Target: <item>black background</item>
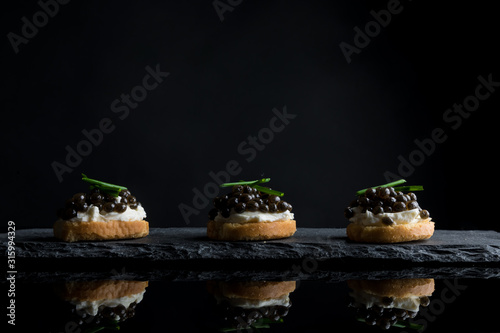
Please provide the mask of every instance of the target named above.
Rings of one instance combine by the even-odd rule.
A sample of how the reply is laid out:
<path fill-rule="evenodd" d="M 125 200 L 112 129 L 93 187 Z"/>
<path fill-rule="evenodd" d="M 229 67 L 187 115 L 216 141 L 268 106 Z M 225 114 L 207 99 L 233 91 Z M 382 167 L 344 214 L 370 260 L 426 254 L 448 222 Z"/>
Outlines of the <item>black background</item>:
<path fill-rule="evenodd" d="M 298 227 L 345 227 L 343 208 L 353 199 L 355 190 L 387 182 L 383 174 L 389 171 L 397 175 L 401 157 L 407 159 L 417 148 L 414 141 L 430 139 L 432 130 L 442 127 L 447 139 L 405 177 L 409 184 L 422 184 L 426 191 L 418 193 L 420 205 L 429 210 L 439 229 L 499 229 L 490 216 L 495 205 L 496 175 L 498 90 L 454 130 L 442 119 L 445 111 L 474 93 L 480 76 L 500 82 L 497 12 L 491 3 L 412 1 L 400 1 L 401 12 L 393 17 L 348 64 L 339 45 L 343 42 L 354 45 L 355 27 L 363 28 L 374 19 L 370 12 L 386 9 L 389 1 L 244 1 L 224 13 L 222 21 L 211 1 L 72 1 L 62 6 L 16 54 L 7 35 L 11 32 L 21 36 L 24 16 L 31 22 L 41 7 L 35 0 L 3 4 L 1 17 L 2 45 L 2 204 L 2 221 L 14 220 L 18 228 L 51 227 L 56 217 L 55 212 L 71 194 L 87 189 L 79 177 L 82 172 L 93 178 L 127 186 L 145 207 L 151 227 L 187 226 L 178 208 L 180 204 L 193 206 L 194 188 L 201 190 L 213 180 L 208 173 L 224 171 L 227 161 L 236 160 L 243 171 L 230 180 L 271 177 L 270 187 L 283 191 L 293 205 Z M 53 162 L 65 163 L 67 145 L 74 149 L 85 137 L 81 130 L 94 130 L 105 117 L 111 119 L 114 129 L 59 181 L 52 167 Z M 142 83 L 147 66 L 171 73 L 123 119 L 111 109 L 112 102 Z M 288 113 L 296 116 L 248 163 L 238 149 L 240 144 L 269 125 L 275 108 L 281 112 L 285 106 Z M 189 226 L 205 226 L 210 206 L 205 206 L 189 218 Z"/>

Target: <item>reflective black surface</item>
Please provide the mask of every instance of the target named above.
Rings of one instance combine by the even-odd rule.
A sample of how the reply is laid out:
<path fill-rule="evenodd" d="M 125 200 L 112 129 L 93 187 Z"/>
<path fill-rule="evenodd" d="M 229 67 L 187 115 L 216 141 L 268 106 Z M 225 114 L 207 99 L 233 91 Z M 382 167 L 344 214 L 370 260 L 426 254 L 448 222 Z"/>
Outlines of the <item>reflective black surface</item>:
<path fill-rule="evenodd" d="M 434 279 L 430 277 L 415 279 L 391 279 L 389 275 L 385 279 L 313 280 L 298 280 L 290 282 L 278 280 L 271 282 L 237 279 L 203 280 L 162 280 L 142 281 L 112 278 L 95 280 L 83 279 L 80 275 L 70 278 L 39 281 L 29 279 L 17 281 L 16 292 L 16 331 L 57 332 L 111 332 L 117 329 L 121 332 L 306 332 L 365 331 L 416 332 L 498 332 L 498 300 L 500 296 L 499 279 L 478 279 L 454 277 Z M 432 281 L 432 293 L 423 298 L 418 311 L 389 310 L 396 302 L 385 295 L 379 298 L 387 309 L 382 310 L 374 306 L 368 308 L 355 297 L 356 291 L 369 294 L 377 290 L 401 290 L 407 283 L 415 285 L 415 280 L 421 284 Z M 241 298 L 255 297 L 257 289 L 264 294 L 271 283 L 274 289 L 274 296 L 283 293 L 281 305 L 244 310 L 230 305 L 235 293 Z M 123 306 L 116 306 L 117 302 L 109 303 L 109 299 L 123 297 L 127 293 L 131 295 L 143 292 L 128 308 L 126 297 Z M 83 302 L 94 297 L 101 305 L 97 315 L 93 316 Z M 108 307 L 104 302 L 107 289 Z M 386 317 L 397 314 L 392 320 Z M 361 291 L 355 288 L 366 288 Z"/>

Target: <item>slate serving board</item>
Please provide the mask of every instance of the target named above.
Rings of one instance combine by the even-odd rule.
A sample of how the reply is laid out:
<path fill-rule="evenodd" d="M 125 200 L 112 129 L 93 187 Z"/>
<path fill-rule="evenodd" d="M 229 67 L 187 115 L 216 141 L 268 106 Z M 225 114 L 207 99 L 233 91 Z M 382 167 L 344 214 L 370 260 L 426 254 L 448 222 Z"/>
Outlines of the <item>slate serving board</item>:
<path fill-rule="evenodd" d="M 500 233 L 495 231 L 473 230 L 437 230 L 429 240 L 395 244 L 362 244 L 349 241 L 345 235 L 345 229 L 327 228 L 299 228 L 293 237 L 280 240 L 249 242 L 234 242 L 214 241 L 206 238 L 206 228 L 151 228 L 149 237 L 138 239 L 111 241 L 64 243 L 53 238 L 52 229 L 31 229 L 17 230 L 15 236 L 16 260 L 47 265 L 52 262 L 82 263 L 97 263 L 125 261 L 130 264 L 135 262 L 142 264 L 167 264 L 181 263 L 185 265 L 205 263 L 266 262 L 273 264 L 294 261 L 315 260 L 308 264 L 313 265 L 318 262 L 329 261 L 349 266 L 376 264 L 390 266 L 407 264 L 415 266 L 436 265 L 486 265 L 500 266 Z M 7 242 L 7 235 L 2 233 L 0 251 L 6 254 Z"/>

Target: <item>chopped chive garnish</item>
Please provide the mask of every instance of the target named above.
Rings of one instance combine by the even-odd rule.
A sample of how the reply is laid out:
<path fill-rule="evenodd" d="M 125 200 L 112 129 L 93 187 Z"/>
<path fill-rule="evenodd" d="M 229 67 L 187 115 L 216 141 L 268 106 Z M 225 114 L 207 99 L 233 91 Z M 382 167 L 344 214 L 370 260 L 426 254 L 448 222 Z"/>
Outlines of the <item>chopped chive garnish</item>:
<path fill-rule="evenodd" d="M 262 178 L 264 179 L 249 181 L 244 181 L 242 180 L 237 182 L 225 183 L 219 185 L 222 187 L 228 187 L 236 185 L 247 185 L 251 186 L 256 184 L 269 182 L 270 180 L 270 178 Z"/>
<path fill-rule="evenodd" d="M 407 181 L 403 179 L 401 179 L 399 180 L 382 185 L 375 186 L 369 188 L 385 187 L 389 187 L 405 183 Z M 363 189 L 356 192 L 356 195 L 361 195 L 365 193 L 368 188 L 364 189 Z"/>
<path fill-rule="evenodd" d="M 387 187 L 394 187 L 394 191 L 422 191 L 424 187 L 420 185 L 404 186 L 395 187 L 393 186 L 398 185 L 402 184 L 406 182 L 406 180 L 402 179 L 396 181 L 381 185 L 370 187 L 370 188 Z M 369 188 L 367 188 L 366 189 L 360 190 L 355 193 L 359 196 L 364 194 Z"/>
<path fill-rule="evenodd" d="M 415 185 L 411 186 L 406 186 L 394 187 L 394 190 L 397 191 L 424 191 L 423 186 L 419 185 Z"/>
<path fill-rule="evenodd" d="M 284 193 L 279 191 L 273 190 L 269 188 L 257 185 L 253 185 L 252 187 L 253 187 L 260 191 L 261 192 L 275 195 L 280 196 L 280 197 L 284 195 Z"/>
<path fill-rule="evenodd" d="M 85 174 L 82 173 L 82 180 L 90 184 L 90 189 L 96 188 L 105 193 L 117 197 L 122 190 L 127 190 L 127 187 L 122 186 L 108 183 L 93 179 L 88 178 Z"/>
<path fill-rule="evenodd" d="M 283 196 L 284 194 L 283 192 L 277 191 L 263 186 L 257 185 L 259 184 L 266 183 L 270 181 L 270 178 L 263 178 L 258 180 L 246 181 L 242 180 L 237 182 L 233 182 L 220 184 L 221 187 L 226 187 L 242 185 L 246 185 L 254 188 L 264 193 L 271 194 L 279 196 Z"/>

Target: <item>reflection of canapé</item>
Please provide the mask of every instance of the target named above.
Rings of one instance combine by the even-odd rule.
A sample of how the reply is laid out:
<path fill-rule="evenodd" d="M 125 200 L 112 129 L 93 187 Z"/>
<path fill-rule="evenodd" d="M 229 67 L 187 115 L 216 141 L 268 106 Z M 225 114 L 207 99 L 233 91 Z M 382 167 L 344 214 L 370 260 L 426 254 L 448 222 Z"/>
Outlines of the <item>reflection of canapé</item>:
<path fill-rule="evenodd" d="M 218 324 L 226 329 L 261 328 L 267 327 L 271 323 L 282 322 L 282 318 L 286 316 L 291 305 L 289 294 L 295 290 L 296 286 L 296 281 L 248 281 L 242 282 L 208 281 L 207 288 L 217 301 L 217 305 L 221 322 Z"/>
<path fill-rule="evenodd" d="M 430 297 L 434 290 L 434 279 L 394 279 L 392 280 L 348 280 L 348 286 L 353 290 L 349 293 L 353 300 L 350 306 L 356 308 L 357 312 L 357 320 L 362 321 L 369 325 L 378 325 L 386 329 L 393 325 L 398 326 L 405 326 L 405 321 L 409 318 L 414 318 L 418 313 L 420 306 L 428 306 Z"/>
<path fill-rule="evenodd" d="M 145 290 L 148 285 L 148 281 L 105 280 L 99 281 L 76 281 L 68 282 L 57 287 L 57 292 L 62 299 L 68 302 L 73 306 L 73 310 L 80 319 L 75 322 L 81 325 L 97 324 L 107 322 L 105 321 L 121 322 L 135 315 L 135 308 L 138 303 L 142 301 Z"/>

